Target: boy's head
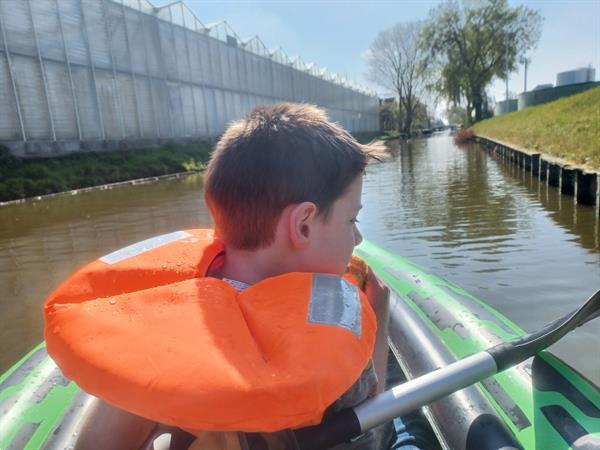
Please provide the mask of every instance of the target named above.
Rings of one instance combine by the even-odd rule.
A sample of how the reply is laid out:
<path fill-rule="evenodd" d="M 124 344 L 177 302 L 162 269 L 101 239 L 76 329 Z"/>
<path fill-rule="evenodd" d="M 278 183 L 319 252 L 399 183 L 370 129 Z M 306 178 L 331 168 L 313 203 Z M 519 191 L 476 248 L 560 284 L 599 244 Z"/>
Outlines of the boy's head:
<path fill-rule="evenodd" d="M 347 132 L 328 120 L 323 110 L 311 105 L 283 103 L 274 105 L 258 107 L 243 119 L 232 124 L 217 144 L 206 173 L 205 184 L 205 198 L 214 219 L 218 233 L 229 248 L 252 251 L 270 246 L 275 240 L 277 229 L 283 214 L 291 215 L 288 219 L 296 222 L 300 234 L 311 232 L 309 225 L 313 224 L 321 226 L 312 233 L 327 233 L 324 227 L 336 225 L 334 212 L 347 215 L 350 209 L 356 209 L 347 219 L 356 235 L 355 219 L 359 208 L 363 174 L 372 148 L 360 144 Z M 334 236 L 336 230 L 329 230 Z"/>

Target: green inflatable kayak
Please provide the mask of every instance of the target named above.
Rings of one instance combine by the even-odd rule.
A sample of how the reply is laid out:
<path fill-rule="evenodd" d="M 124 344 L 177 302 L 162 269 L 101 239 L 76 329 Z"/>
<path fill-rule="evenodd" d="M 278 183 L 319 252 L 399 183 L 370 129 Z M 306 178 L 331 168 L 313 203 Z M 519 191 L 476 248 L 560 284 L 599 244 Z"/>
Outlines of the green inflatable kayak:
<path fill-rule="evenodd" d="M 582 450 L 600 449 L 600 389 L 572 368 L 547 351 L 505 371 L 436 401 L 422 409 L 442 449 L 485 449 L 516 448 L 545 450 L 574 449 Z M 429 273 L 407 260 L 366 241 L 356 248 L 356 254 L 363 258 L 388 285 L 392 294 L 390 329 L 390 347 L 406 377 L 412 379 L 497 344 L 524 335 L 523 330 L 493 309 L 452 283 Z M 83 424 L 98 400 L 82 391 L 64 376 L 47 354 L 43 342 L 0 377 L 0 449 L 74 449 L 81 436 Z M 140 437 L 143 449 L 153 449 L 156 438 L 174 430 L 158 424 L 148 436 Z"/>

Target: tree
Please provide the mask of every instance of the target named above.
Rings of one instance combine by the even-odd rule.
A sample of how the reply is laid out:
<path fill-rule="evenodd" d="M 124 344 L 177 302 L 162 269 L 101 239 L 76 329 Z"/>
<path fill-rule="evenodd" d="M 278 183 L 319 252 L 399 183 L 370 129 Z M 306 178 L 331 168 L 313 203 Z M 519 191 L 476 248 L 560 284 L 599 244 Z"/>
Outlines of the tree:
<path fill-rule="evenodd" d="M 380 108 L 379 112 L 380 118 L 380 127 L 382 132 L 387 131 L 393 130 L 397 128 L 398 118 L 398 105 L 396 99 L 393 97 L 380 101 Z"/>
<path fill-rule="evenodd" d="M 466 120 L 466 109 L 457 104 L 449 104 L 446 110 L 446 117 L 448 124 L 453 125 L 462 125 Z"/>
<path fill-rule="evenodd" d="M 472 111 L 475 110 L 475 121 L 482 120 L 485 97 L 485 90 L 495 77 L 503 78 L 516 69 L 519 59 L 535 46 L 540 37 L 542 18 L 537 11 L 521 6 L 511 8 L 505 0 L 484 0 L 477 2 L 460 2 L 453 0 L 447 2 L 431 10 L 427 21 L 422 30 L 421 45 L 423 49 L 429 49 L 430 61 L 438 67 L 439 79 L 435 86 L 448 100 L 456 105 L 466 101 L 467 121 L 472 121 Z"/>
<path fill-rule="evenodd" d="M 427 61 L 427 53 L 420 44 L 419 39 L 422 22 L 398 23 L 391 28 L 380 32 L 370 47 L 367 58 L 369 70 L 368 77 L 373 81 L 386 89 L 390 89 L 397 95 L 400 108 L 403 113 L 398 116 L 398 131 L 410 135 L 413 120 L 418 98 L 423 95 L 426 84 L 425 72 Z"/>
<path fill-rule="evenodd" d="M 412 128 L 413 133 L 416 132 L 422 132 L 423 130 L 430 129 L 432 125 L 434 119 L 429 113 L 428 108 L 426 104 L 417 99 L 415 104 Z"/>

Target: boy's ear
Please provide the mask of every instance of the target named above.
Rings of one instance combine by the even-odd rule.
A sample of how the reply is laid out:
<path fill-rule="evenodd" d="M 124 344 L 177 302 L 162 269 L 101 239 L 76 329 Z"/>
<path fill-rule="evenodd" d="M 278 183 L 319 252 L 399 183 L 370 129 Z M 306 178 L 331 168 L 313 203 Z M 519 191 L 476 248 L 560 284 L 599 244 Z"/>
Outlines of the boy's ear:
<path fill-rule="evenodd" d="M 318 214 L 318 207 L 312 202 L 302 202 L 292 207 L 289 216 L 289 233 L 291 242 L 295 249 L 301 249 L 306 248 L 309 244 L 314 226 L 314 222 Z"/>

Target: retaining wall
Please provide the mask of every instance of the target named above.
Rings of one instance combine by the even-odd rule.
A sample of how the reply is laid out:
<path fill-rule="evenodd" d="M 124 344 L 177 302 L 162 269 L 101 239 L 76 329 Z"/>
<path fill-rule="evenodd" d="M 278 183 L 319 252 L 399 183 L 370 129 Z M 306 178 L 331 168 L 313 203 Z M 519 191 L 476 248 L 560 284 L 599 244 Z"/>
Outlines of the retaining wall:
<path fill-rule="evenodd" d="M 504 144 L 485 137 L 478 136 L 474 139 L 497 157 L 510 161 L 537 176 L 540 181 L 544 181 L 549 185 L 557 187 L 562 194 L 574 197 L 574 202 L 595 206 L 600 215 L 600 173 L 564 164 L 552 158 L 536 152 L 530 152 L 510 147 Z"/>

